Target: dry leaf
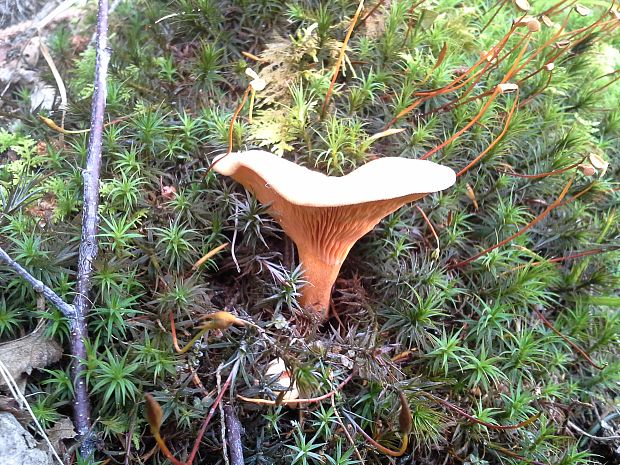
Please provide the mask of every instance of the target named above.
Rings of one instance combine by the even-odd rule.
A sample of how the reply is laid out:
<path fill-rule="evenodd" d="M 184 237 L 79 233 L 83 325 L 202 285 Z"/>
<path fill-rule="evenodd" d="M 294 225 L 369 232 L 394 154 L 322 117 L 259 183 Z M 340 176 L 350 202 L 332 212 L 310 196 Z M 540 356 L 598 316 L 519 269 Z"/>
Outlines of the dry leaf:
<path fill-rule="evenodd" d="M 386 21 L 390 10 L 391 0 L 384 1 L 383 7 L 374 11 L 373 14 L 365 18 L 364 24 L 365 28 L 365 36 L 375 39 L 382 35 L 386 28 Z"/>
<path fill-rule="evenodd" d="M 419 19 L 419 27 L 424 30 L 429 30 L 439 15 L 439 13 L 433 10 L 426 9 L 422 8 Z"/>
<path fill-rule="evenodd" d="M 73 439 L 77 434 L 74 428 L 74 425 L 69 417 L 64 416 L 60 420 L 56 422 L 52 428 L 46 430 L 46 433 L 51 443 L 55 450 L 61 450 L 63 445 L 61 440 L 69 439 Z"/>
<path fill-rule="evenodd" d="M 162 185 L 160 190 L 160 194 L 164 200 L 172 200 L 176 197 L 177 191 L 175 187 L 173 186 L 164 186 Z"/>
<path fill-rule="evenodd" d="M 38 225 L 43 228 L 52 222 L 53 217 L 57 207 L 57 200 L 54 194 L 52 193 L 46 195 L 37 201 L 35 205 L 32 205 L 26 208 L 26 212 L 33 217 L 39 219 Z"/>
<path fill-rule="evenodd" d="M 25 382 L 26 377 L 31 373 L 33 369 L 37 369 L 45 367 L 60 360 L 62 353 L 62 348 L 58 342 L 45 336 L 45 331 L 43 325 L 31 333 L 23 338 L 11 341 L 0 345 L 0 359 L 5 365 L 11 375 L 18 383 Z M 4 380 L 0 378 L 0 386 L 6 384 Z"/>
<path fill-rule="evenodd" d="M 29 413 L 20 405 L 16 399 L 12 397 L 4 396 L 0 395 L 0 412 L 7 412 L 11 414 L 23 425 L 27 425 L 32 419 Z"/>

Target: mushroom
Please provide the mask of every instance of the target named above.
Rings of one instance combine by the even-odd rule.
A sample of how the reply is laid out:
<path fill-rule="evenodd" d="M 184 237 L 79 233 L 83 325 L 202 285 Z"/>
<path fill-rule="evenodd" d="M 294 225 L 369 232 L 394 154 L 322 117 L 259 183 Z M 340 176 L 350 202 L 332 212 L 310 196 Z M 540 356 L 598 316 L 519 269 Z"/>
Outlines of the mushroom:
<path fill-rule="evenodd" d="M 327 317 L 332 288 L 344 260 L 355 242 L 372 229 L 381 219 L 407 203 L 420 199 L 429 193 L 446 189 L 454 184 L 456 177 L 453 169 L 428 161 L 391 157 L 374 159 L 344 177 L 332 177 L 313 171 L 265 151 L 253 150 L 220 156 L 214 160 L 213 168 L 221 174 L 230 176 L 255 195 L 262 204 L 269 205 L 269 212 L 281 226 L 286 234 L 295 242 L 308 284 L 303 287 L 300 302 L 306 309 L 316 311 L 323 319 Z"/>

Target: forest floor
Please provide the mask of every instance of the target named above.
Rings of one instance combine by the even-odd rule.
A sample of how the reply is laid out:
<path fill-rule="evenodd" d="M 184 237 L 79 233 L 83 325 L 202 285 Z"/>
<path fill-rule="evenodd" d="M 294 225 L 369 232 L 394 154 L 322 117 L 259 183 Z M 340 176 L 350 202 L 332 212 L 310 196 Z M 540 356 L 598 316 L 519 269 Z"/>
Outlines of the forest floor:
<path fill-rule="evenodd" d="M 620 463 L 620 157 L 620 14 L 614 1 L 524 1 L 388 0 L 360 3 L 352 0 L 139 0 L 114 2 L 110 17 L 110 62 L 104 132 L 98 253 L 94 268 L 85 370 L 98 446 L 94 459 L 79 458 L 71 421 L 74 388 L 70 373 L 69 328 L 65 317 L 8 268 L 0 265 L 0 359 L 19 383 L 0 397 L 0 412 L 12 413 L 40 441 L 43 437 L 15 397 L 24 399 L 65 463 L 136 464 L 372 464 L 571 465 Z M 30 9 L 3 22 L 0 32 L 0 247 L 67 302 L 73 301 L 81 230 L 82 193 L 94 81 L 96 4 L 68 1 Z M 258 148 L 331 176 L 343 176 L 373 160 L 389 157 L 432 160 L 457 172 L 456 184 L 392 212 L 351 248 L 332 290 L 327 320 L 300 303 L 310 284 L 295 247 L 269 209 L 238 182 L 211 169 L 215 156 Z M 386 190 L 374 178 L 364 190 Z"/>

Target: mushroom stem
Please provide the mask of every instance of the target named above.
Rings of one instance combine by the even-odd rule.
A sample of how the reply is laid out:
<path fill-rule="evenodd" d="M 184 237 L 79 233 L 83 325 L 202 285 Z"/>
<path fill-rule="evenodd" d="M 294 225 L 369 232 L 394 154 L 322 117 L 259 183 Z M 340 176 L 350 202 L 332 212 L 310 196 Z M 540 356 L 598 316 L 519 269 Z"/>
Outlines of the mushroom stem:
<path fill-rule="evenodd" d="M 379 221 L 406 203 L 419 199 L 425 195 L 417 193 L 396 198 L 345 206 L 325 207 L 296 208 L 294 214 L 286 217 L 274 214 L 275 217 L 296 244 L 307 282 L 303 289 L 300 304 L 305 308 L 320 314 L 323 319 L 327 319 L 332 289 L 341 267 L 350 250 L 357 241 L 374 228 Z"/>
<path fill-rule="evenodd" d="M 307 283 L 304 287 L 299 301 L 302 307 L 308 310 L 320 313 L 323 320 L 327 318 L 332 289 L 341 267 L 342 263 L 329 264 L 308 253 L 304 253 L 299 249 L 300 260 L 303 266 Z"/>

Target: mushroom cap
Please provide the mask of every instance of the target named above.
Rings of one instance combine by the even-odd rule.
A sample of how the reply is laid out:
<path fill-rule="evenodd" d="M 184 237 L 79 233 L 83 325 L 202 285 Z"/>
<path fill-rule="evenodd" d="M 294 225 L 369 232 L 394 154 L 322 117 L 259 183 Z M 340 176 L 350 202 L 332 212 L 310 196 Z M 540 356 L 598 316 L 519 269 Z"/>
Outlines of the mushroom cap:
<path fill-rule="evenodd" d="M 456 180 L 456 174 L 451 168 L 424 160 L 389 157 L 372 160 L 343 177 L 333 177 L 314 171 L 262 150 L 250 150 L 217 157 L 214 161 L 214 170 L 224 175 L 233 176 L 240 170 L 250 170 L 265 181 L 265 186 L 274 190 L 283 198 L 293 204 L 314 207 L 335 207 L 400 198 L 414 194 L 423 194 L 440 191 L 453 185 Z"/>

